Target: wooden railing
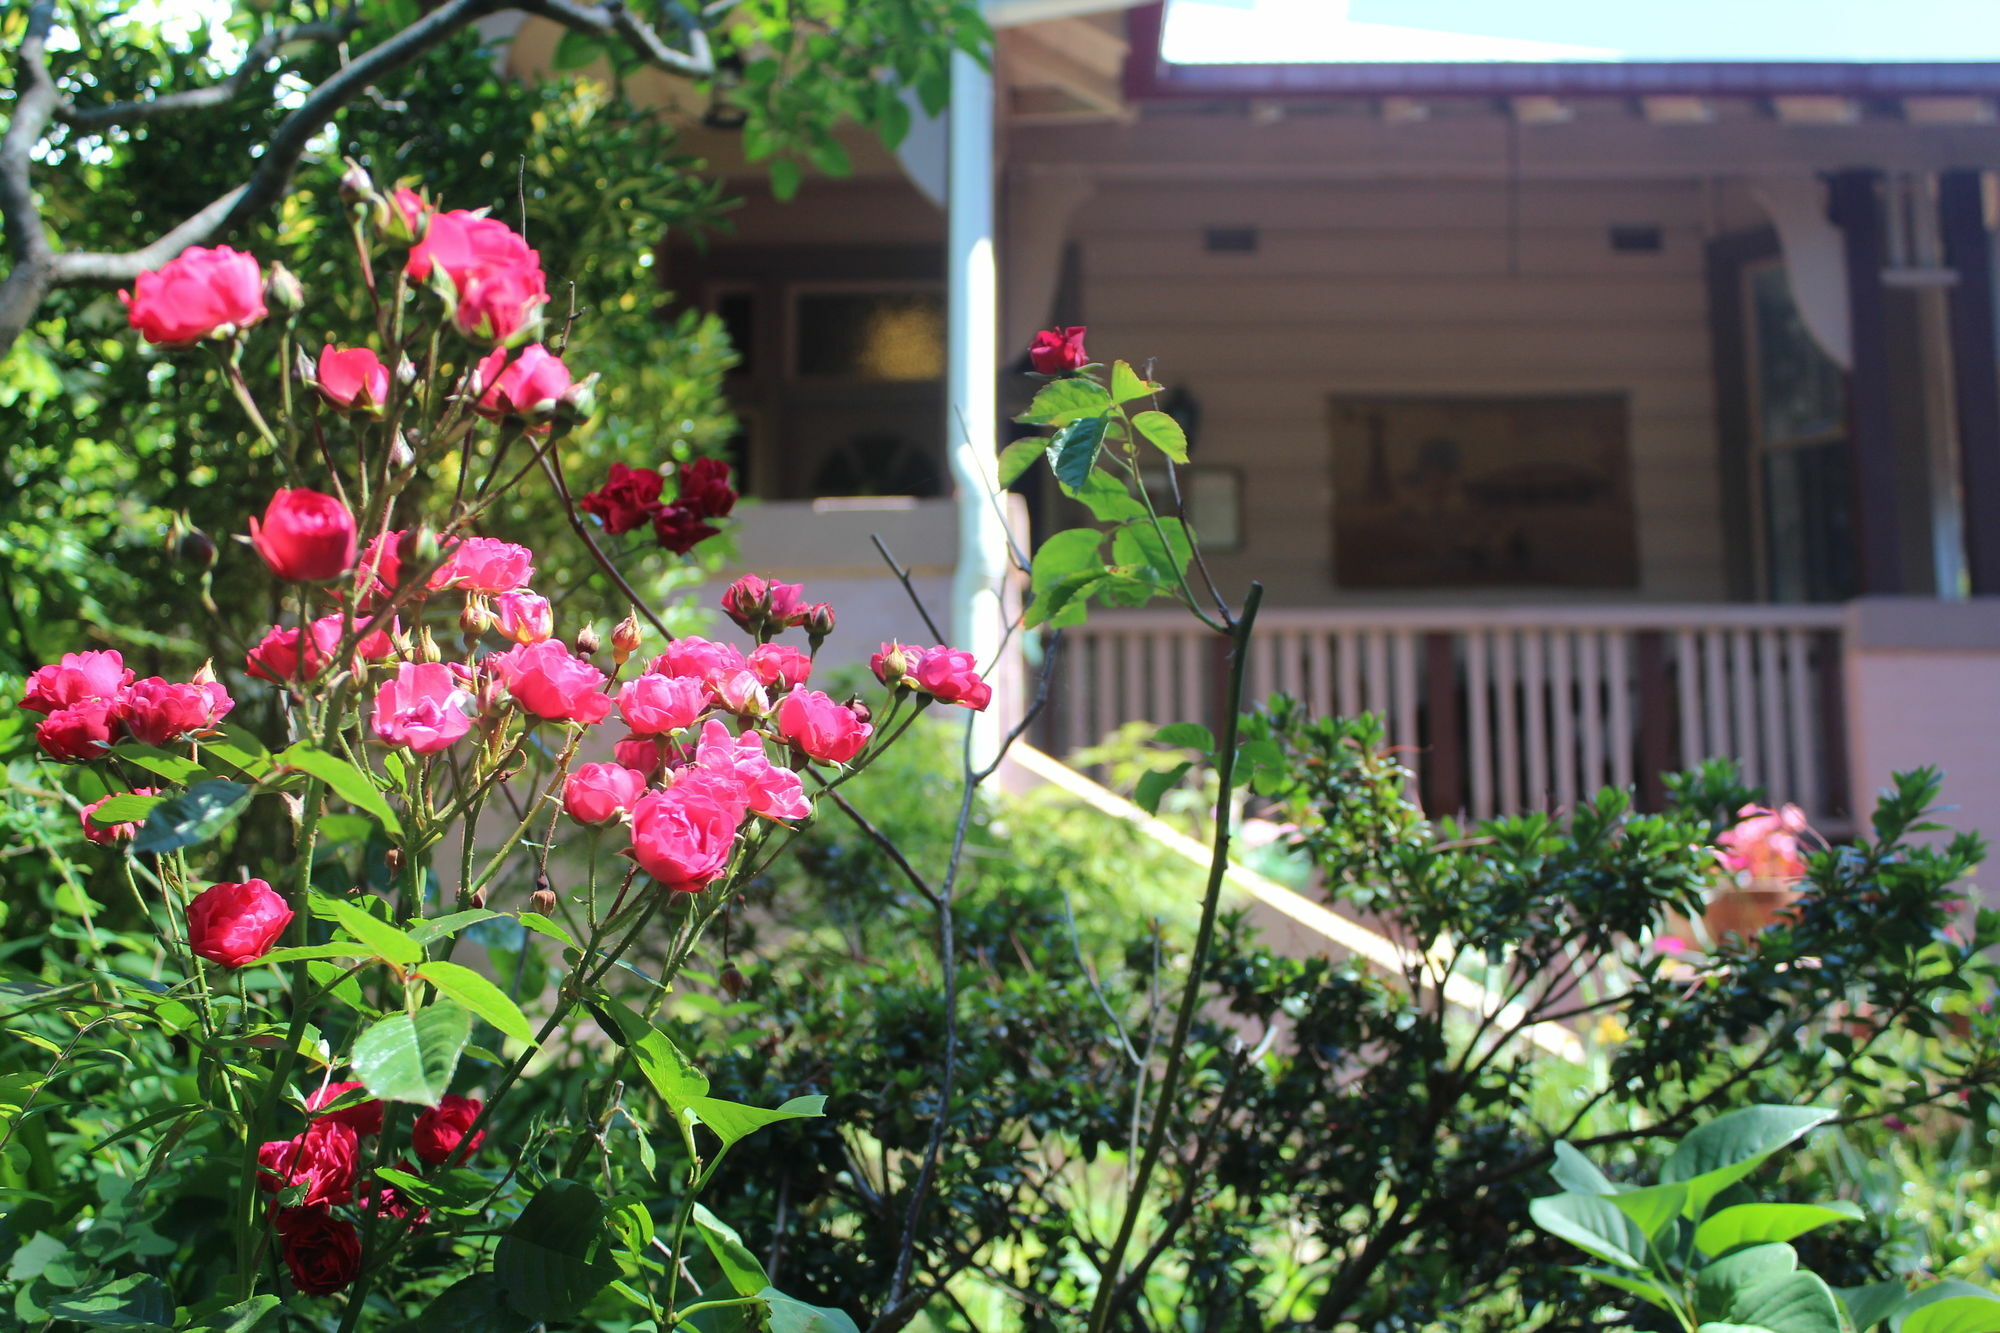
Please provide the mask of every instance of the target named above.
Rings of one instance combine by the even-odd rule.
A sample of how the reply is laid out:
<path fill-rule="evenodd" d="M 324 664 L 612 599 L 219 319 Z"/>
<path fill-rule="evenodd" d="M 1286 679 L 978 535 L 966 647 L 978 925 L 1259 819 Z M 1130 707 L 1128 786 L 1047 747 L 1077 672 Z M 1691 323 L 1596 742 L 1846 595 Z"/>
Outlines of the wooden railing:
<path fill-rule="evenodd" d="M 1260 618 L 1249 669 L 1252 699 L 1283 691 L 1323 714 L 1381 713 L 1429 811 L 1479 816 L 1569 807 L 1604 785 L 1635 786 L 1645 807 L 1659 806 L 1661 775 L 1712 756 L 1733 756 L 1774 801 L 1793 801 L 1829 829 L 1845 823 L 1846 786 L 1840 607 L 1696 605 L 1268 611 Z M 1040 733 L 1043 746 L 1068 754 L 1131 720 L 1216 719 L 1223 679 L 1222 642 L 1175 614 L 1148 611 L 1096 614 L 1086 627 L 1065 631 L 1055 693 Z"/>

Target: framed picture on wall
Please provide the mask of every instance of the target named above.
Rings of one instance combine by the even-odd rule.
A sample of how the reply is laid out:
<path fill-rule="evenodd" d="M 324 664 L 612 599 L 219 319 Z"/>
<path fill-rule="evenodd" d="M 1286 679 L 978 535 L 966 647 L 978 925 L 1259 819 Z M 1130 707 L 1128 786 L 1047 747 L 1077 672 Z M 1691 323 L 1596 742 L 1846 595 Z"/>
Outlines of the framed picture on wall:
<path fill-rule="evenodd" d="M 1633 588 L 1639 576 L 1626 398 L 1618 393 L 1520 396 L 1422 396 L 1337 395 L 1331 400 L 1329 418 L 1333 452 L 1335 582 L 1348 589 L 1523 587 Z"/>
<path fill-rule="evenodd" d="M 1239 552 L 1243 544 L 1241 500 L 1242 480 L 1240 471 L 1234 467 L 1192 464 L 1174 468 L 1189 521 L 1206 552 L 1220 554 Z M 1154 507 L 1164 515 L 1174 510 L 1172 489 L 1166 468 L 1141 467 L 1141 476 Z"/>

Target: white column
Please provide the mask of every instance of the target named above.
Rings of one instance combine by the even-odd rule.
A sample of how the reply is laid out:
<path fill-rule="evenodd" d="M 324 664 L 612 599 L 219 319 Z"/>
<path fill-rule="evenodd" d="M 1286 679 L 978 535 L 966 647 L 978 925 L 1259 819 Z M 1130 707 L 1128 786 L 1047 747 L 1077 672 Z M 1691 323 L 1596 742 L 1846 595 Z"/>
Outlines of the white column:
<path fill-rule="evenodd" d="M 997 751 L 1005 718 L 1015 711 L 1004 702 L 1019 674 L 999 661 L 1004 628 L 1002 589 L 1008 566 L 1006 529 L 991 493 L 996 473 L 998 290 L 994 244 L 995 202 L 994 93 L 991 75 L 971 56 L 953 53 L 948 138 L 948 280 L 947 439 L 958 508 L 959 550 L 952 595 L 951 633 L 954 645 L 972 652 L 985 670 L 998 678 L 995 705 L 973 721 L 973 760 L 983 767 Z"/>

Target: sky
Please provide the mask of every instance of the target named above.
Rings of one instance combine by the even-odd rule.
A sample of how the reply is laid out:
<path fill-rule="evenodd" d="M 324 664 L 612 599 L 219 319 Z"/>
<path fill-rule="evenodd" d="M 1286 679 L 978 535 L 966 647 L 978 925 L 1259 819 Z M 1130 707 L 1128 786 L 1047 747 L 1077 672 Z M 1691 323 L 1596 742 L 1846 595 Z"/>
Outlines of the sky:
<path fill-rule="evenodd" d="M 1181 63 L 1232 63 L 1273 61 L 1423 61 L 1672 60 L 1931 61 L 2000 60 L 2000 0 L 1171 0 L 1163 46 L 1166 59 Z"/>

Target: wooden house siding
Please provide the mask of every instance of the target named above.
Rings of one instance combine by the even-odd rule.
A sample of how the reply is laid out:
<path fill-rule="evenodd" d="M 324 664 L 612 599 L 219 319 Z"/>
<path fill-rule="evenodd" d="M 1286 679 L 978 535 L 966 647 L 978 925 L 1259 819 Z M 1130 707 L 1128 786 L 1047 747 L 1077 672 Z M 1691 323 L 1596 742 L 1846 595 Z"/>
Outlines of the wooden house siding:
<path fill-rule="evenodd" d="M 1104 181 L 1073 223 L 1080 250 L 1081 308 L 1097 355 L 1155 356 L 1164 381 L 1188 387 L 1200 406 L 1198 459 L 1242 470 L 1244 549 L 1218 561 L 1232 587 L 1260 576 L 1278 606 L 1368 599 L 1341 594 L 1332 566 L 1332 471 L 1327 421 L 1329 395 L 1341 393 L 1619 393 L 1628 397 L 1643 599 L 1720 600 L 1726 592 L 1702 246 L 1714 205 L 1698 183 L 1526 183 L 1512 199 L 1503 182 L 1365 183 L 1316 182 L 1247 186 Z M 1203 237 L 1208 227 L 1257 228 L 1256 252 L 1207 252 Z M 1612 226 L 1658 227 L 1658 251 L 1614 253 Z M 1536 601 L 1530 589 L 1439 591 L 1438 601 Z"/>

